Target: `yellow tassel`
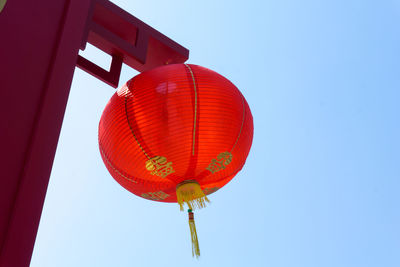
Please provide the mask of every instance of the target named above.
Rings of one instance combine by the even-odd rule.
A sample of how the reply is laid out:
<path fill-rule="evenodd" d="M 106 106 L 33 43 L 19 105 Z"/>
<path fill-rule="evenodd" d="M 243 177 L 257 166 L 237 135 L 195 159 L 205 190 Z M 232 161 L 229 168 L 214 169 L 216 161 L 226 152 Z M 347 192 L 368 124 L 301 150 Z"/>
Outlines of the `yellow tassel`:
<path fill-rule="evenodd" d="M 192 256 L 198 258 L 200 255 L 200 250 L 199 245 L 196 228 L 194 218 L 194 214 L 191 209 L 188 210 L 189 218 L 189 225 L 191 234 L 192 248 Z"/>
<path fill-rule="evenodd" d="M 183 206 L 185 202 L 188 206 L 190 210 L 194 210 L 195 208 L 199 209 L 205 207 L 206 207 L 206 202 L 209 202 L 209 200 L 201 189 L 199 184 L 195 181 L 193 180 L 189 180 L 181 183 L 177 186 L 176 193 L 177 197 L 177 201 L 180 206 L 180 210 L 183 211 Z"/>

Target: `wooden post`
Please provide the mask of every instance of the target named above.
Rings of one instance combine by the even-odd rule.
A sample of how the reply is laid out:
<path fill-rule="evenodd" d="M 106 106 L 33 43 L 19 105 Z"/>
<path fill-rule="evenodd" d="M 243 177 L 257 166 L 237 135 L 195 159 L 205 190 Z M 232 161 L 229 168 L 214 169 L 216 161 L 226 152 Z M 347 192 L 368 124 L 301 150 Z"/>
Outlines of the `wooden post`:
<path fill-rule="evenodd" d="M 99 71 L 92 62 L 79 65 L 91 74 L 116 87 L 118 83 L 121 64 L 125 63 L 140 71 L 166 63 L 183 63 L 188 57 L 188 50 L 179 45 L 108 1 L 104 0 L 44 0 L 38 1 L 14 0 L 8 1 L 0 12 L 0 157 L 1 174 L 0 183 L 0 267 L 22 267 L 29 266 L 61 127 L 75 67 L 77 63 L 79 48 L 83 48 L 87 41 L 113 56 L 113 67 L 109 70 Z M 126 37 L 124 31 L 117 32 L 110 24 L 116 23 L 128 31 L 132 29 L 136 30 L 144 41 L 139 42 L 141 46 L 135 46 L 137 41 Z"/>

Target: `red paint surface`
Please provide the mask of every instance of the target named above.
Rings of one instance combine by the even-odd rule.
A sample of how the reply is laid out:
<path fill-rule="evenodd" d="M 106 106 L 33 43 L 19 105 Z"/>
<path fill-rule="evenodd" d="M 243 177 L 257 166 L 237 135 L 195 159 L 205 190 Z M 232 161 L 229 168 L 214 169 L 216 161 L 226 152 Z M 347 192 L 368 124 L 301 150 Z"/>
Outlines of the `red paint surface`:
<path fill-rule="evenodd" d="M 253 132 L 253 120 L 248 104 L 238 89 L 228 80 L 214 71 L 196 65 L 172 64 L 141 73 L 129 81 L 115 93 L 107 105 L 102 115 L 99 126 L 99 144 L 104 163 L 113 177 L 125 188 L 136 195 L 153 200 L 168 202 L 176 202 L 176 186 L 187 179 L 197 181 L 206 194 L 214 192 L 226 184 L 242 169 L 252 144 Z M 224 166 L 215 172 L 208 169 L 210 165 L 221 153 L 232 158 L 228 160 L 220 159 Z M 157 156 L 165 157 L 167 161 L 152 165 L 159 167 L 160 173 L 149 171 L 146 167 L 150 160 Z"/>
<path fill-rule="evenodd" d="M 95 64 L 88 61 L 79 56 L 78 61 L 78 66 L 93 75 L 117 89 L 119 79 L 121 63 L 124 63 L 140 72 L 152 69 L 161 65 L 184 62 L 188 59 L 189 51 L 185 48 L 112 3 L 106 0 L 93 0 L 90 8 L 82 46 L 83 50 L 87 41 L 112 56 L 112 62 L 110 71 L 101 68 Z"/>
<path fill-rule="evenodd" d="M 30 260 L 52 164 L 71 83 L 78 49 L 80 45 L 90 0 L 68 1 L 21 1 L 9 1 L 0 15 L 0 34 L 1 38 L 0 63 L 1 68 L 0 85 L 0 103 L 1 125 L 0 137 L 2 174 L 0 190 L 0 266 L 9 267 L 28 266 Z"/>
<path fill-rule="evenodd" d="M 86 40 L 88 15 L 90 14 L 91 0 L 45 0 L 39 1 L 16 0 L 8 1 L 0 15 L 0 148 L 0 165 L 2 172 L 0 180 L 0 267 L 21 267 L 29 265 L 56 148 L 79 49 Z M 159 55 L 155 54 L 148 57 L 148 61 Z"/>

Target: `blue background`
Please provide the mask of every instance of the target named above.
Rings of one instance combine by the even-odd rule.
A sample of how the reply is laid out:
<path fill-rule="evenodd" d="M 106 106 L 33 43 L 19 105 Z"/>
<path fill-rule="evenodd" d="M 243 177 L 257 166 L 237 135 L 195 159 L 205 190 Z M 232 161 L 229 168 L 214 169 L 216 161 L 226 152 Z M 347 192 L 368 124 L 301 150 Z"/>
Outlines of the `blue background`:
<path fill-rule="evenodd" d="M 95 266 L 207 266 L 335 267 L 400 266 L 400 140 L 400 106 L 400 1 L 344 0 L 319 1 L 305 0 L 256 1 L 217 0 L 121 1 L 115 3 L 190 50 L 189 63 L 201 65 L 217 71 L 232 81 L 242 92 L 252 109 L 255 131 L 253 145 L 244 168 L 231 183 L 210 197 L 212 204 L 195 214 L 202 255 L 199 260 L 192 259 L 186 213 L 180 212 L 178 205 L 153 202 L 134 196 L 117 184 L 108 173 L 100 157 L 97 141 L 97 127 L 104 106 L 115 91 L 88 74 L 76 69 L 32 260 L 32 267 Z M 111 58 L 90 47 L 83 54 L 107 68 Z M 138 73 L 124 66 L 120 85 Z"/>

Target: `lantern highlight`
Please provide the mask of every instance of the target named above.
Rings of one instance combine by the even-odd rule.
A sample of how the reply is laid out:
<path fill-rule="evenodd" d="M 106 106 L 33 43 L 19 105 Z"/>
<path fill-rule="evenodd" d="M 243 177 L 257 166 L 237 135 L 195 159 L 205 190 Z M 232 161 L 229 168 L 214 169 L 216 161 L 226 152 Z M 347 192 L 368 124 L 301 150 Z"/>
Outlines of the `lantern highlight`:
<path fill-rule="evenodd" d="M 250 109 L 245 99 L 238 89 L 228 80 L 214 71 L 195 65 L 175 64 L 161 67 L 141 73 L 130 80 L 113 95 L 103 112 L 99 125 L 99 145 L 101 156 L 112 177 L 126 189 L 136 195 L 153 201 L 170 202 L 177 202 L 182 210 L 186 202 L 188 208 L 189 224 L 191 233 L 193 255 L 200 256 L 200 251 L 194 221 L 193 210 L 204 207 L 209 200 L 206 196 L 215 192 L 225 185 L 242 169 L 252 144 L 253 132 L 253 121 Z"/>

